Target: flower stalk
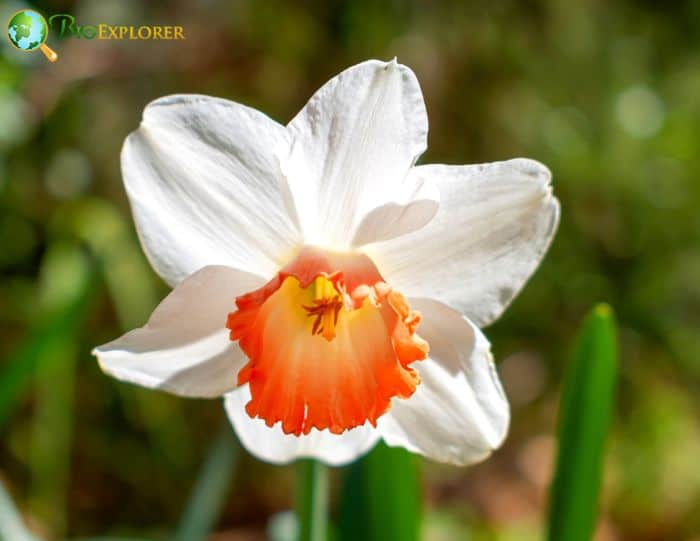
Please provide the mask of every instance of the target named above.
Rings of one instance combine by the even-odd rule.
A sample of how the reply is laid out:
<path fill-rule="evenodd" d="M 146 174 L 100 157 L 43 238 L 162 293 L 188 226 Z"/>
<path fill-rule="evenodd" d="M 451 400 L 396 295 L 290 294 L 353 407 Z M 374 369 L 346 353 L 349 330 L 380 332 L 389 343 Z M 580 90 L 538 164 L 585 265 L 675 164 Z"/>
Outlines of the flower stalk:
<path fill-rule="evenodd" d="M 328 528 L 328 495 L 329 489 L 328 468 L 318 461 L 305 458 L 297 463 L 296 511 L 299 522 L 299 541 L 326 541 Z"/>

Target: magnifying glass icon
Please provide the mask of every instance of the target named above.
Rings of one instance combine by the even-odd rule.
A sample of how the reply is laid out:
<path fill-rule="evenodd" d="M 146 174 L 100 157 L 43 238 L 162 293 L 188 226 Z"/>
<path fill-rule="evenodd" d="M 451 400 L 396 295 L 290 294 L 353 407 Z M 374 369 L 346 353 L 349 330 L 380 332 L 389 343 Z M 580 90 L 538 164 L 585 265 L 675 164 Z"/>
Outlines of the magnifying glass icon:
<path fill-rule="evenodd" d="M 7 28 L 7 35 L 10 42 L 17 49 L 24 52 L 32 52 L 38 49 L 44 54 L 49 61 L 54 62 L 58 59 L 58 54 L 45 43 L 48 36 L 49 27 L 44 17 L 39 13 L 33 10 L 27 9 L 19 11 L 12 15 L 8 21 Z"/>

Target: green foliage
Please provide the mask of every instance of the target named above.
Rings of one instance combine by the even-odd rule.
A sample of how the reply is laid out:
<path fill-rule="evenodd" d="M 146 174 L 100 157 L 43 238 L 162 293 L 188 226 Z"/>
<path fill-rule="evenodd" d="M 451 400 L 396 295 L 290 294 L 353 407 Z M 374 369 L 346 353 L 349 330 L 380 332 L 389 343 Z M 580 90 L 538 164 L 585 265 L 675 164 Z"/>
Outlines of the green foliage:
<path fill-rule="evenodd" d="M 7 358 L 0 368 L 0 429 L 22 397 L 40 364 L 58 365 L 59 372 L 61 369 L 60 351 L 76 343 L 76 335 L 86 320 L 96 284 L 94 269 L 75 248 L 56 245 L 56 250 L 47 252 L 56 256 L 46 260 L 42 269 L 44 278 L 40 292 L 43 303 L 35 312 L 36 323 L 25 338 Z"/>
<path fill-rule="evenodd" d="M 391 448 L 380 442 L 368 455 L 352 465 L 346 470 L 339 512 L 339 541 L 418 541 L 421 537 L 421 495 L 417 457 L 400 448 Z"/>
<path fill-rule="evenodd" d="M 328 536 L 328 496 L 329 484 L 327 467 L 315 460 L 300 460 L 297 465 L 298 471 L 296 496 L 297 510 L 297 515 L 299 526 L 299 541 L 326 541 Z"/>
<path fill-rule="evenodd" d="M 171 541 L 204 541 L 214 529 L 232 484 L 232 476 L 239 453 L 239 448 L 231 427 L 227 424 L 222 429 L 220 435 L 215 440 L 197 479 L 196 484 L 181 518 L 175 534 Z"/>
<path fill-rule="evenodd" d="M 599 305 L 593 309 L 584 323 L 578 345 L 565 381 L 561 400 L 558 438 L 559 449 L 554 480 L 551 488 L 549 518 L 549 541 L 591 541 L 595 529 L 606 442 L 614 401 L 614 392 L 617 370 L 617 340 L 612 311 L 607 305 Z"/>

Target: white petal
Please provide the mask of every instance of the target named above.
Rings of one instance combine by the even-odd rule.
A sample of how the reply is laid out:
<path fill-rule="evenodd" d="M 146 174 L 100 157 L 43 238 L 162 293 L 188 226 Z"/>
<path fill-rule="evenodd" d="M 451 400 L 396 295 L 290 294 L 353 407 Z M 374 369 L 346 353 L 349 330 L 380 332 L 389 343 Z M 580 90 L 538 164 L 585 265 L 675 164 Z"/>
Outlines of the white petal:
<path fill-rule="evenodd" d="M 144 327 L 130 331 L 118 339 L 98 347 L 93 352 L 98 358 L 102 370 L 118 379 L 151 388 L 158 388 L 181 396 L 204 397 L 219 396 L 236 387 L 236 375 L 246 359 L 237 344 L 229 341 L 229 331 L 225 326 L 228 313 L 235 310 L 235 297 L 262 286 L 264 279 L 229 267 L 211 266 L 202 269 L 179 284 L 157 307 Z"/>
<path fill-rule="evenodd" d="M 488 164 L 469 166 L 428 165 L 416 167 L 411 173 L 436 184 L 440 191 L 440 206 L 434 218 L 422 229 L 401 237 L 367 246 L 363 249 L 374 261 L 388 282 L 408 296 L 434 298 L 457 309 L 481 328 L 499 316 L 535 270 L 551 242 L 558 223 L 559 203 L 551 194 L 549 170 L 539 162 L 523 159 Z"/>
<path fill-rule="evenodd" d="M 417 230 L 426 225 L 434 217 L 438 210 L 440 198 L 440 193 L 436 186 L 414 175 L 409 175 L 406 185 L 408 189 L 408 183 L 415 178 L 416 182 L 404 196 L 397 191 L 395 200 L 384 204 L 372 210 L 363 217 L 358 226 L 352 241 L 353 247 L 394 238 Z"/>
<path fill-rule="evenodd" d="M 363 217 L 374 208 L 395 200 L 396 193 L 408 191 L 403 185 L 409 169 L 426 147 L 427 115 L 418 81 L 410 69 L 393 61 L 388 63 L 371 60 L 345 70 L 320 88 L 287 127 L 292 142 L 287 152 L 281 149 L 281 165 L 289 181 L 307 242 L 340 248 L 349 246 Z"/>
<path fill-rule="evenodd" d="M 340 466 L 353 461 L 365 453 L 376 444 L 380 436 L 376 429 L 367 424 L 345 432 L 338 436 L 326 430 L 320 431 L 313 429 L 309 435 L 296 436 L 284 434 L 279 423 L 269 428 L 261 418 L 252 419 L 245 411 L 245 406 L 250 399 L 249 385 L 245 385 L 225 396 L 225 409 L 243 446 L 253 455 L 262 460 L 276 464 L 285 464 L 300 458 L 314 458 L 332 466 Z"/>
<path fill-rule="evenodd" d="M 286 129 L 258 111 L 226 100 L 196 95 L 180 95 L 162 98 L 151 103 L 145 110 L 141 126 L 126 139 L 122 152 L 122 172 L 142 245 L 155 270 L 172 286 L 205 265 L 222 264 L 264 276 L 270 276 L 297 247 L 301 239 L 290 193 L 273 149 L 287 140 Z"/>
<path fill-rule="evenodd" d="M 409 303 L 424 315 L 417 332 L 430 343 L 430 355 L 428 359 L 413 364 L 422 379 L 413 396 L 406 400 L 394 399 L 388 413 L 379 419 L 378 427 L 388 445 L 401 446 L 437 461 L 466 466 L 484 459 L 503 442 L 509 426 L 509 407 L 497 375 L 490 350 L 490 344 L 477 327 L 461 317 L 459 313 L 436 301 L 425 299 L 411 299 Z"/>

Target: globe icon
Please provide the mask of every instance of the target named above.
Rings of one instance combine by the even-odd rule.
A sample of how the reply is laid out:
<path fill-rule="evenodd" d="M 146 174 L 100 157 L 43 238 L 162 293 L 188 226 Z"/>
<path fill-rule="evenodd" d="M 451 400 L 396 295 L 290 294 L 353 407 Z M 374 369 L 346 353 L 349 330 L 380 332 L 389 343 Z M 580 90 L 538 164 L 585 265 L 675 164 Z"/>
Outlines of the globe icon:
<path fill-rule="evenodd" d="M 57 54 L 45 44 L 48 33 L 48 26 L 43 16 L 39 13 L 33 10 L 26 9 L 17 12 L 9 19 L 7 29 L 9 40 L 13 46 L 22 51 L 29 52 L 39 49 L 44 53 L 49 60 L 53 62 L 57 59 Z"/>

